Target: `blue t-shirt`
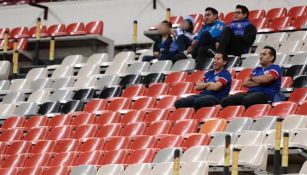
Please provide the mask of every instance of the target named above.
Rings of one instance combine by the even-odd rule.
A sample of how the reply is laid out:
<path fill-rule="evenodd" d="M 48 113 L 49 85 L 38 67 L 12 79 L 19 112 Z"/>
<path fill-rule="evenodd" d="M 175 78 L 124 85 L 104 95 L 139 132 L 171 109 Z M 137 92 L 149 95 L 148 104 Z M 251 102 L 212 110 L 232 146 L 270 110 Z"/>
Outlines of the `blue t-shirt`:
<path fill-rule="evenodd" d="M 223 29 L 225 25 L 224 24 L 224 23 L 220 21 L 217 21 L 212 24 L 205 24 L 198 33 L 196 37 L 193 39 L 199 41 L 199 38 L 200 40 L 202 34 L 207 31 L 211 34 L 211 37 L 215 40 L 221 36 L 222 32 Z"/>
<path fill-rule="evenodd" d="M 248 92 L 259 92 L 265 94 L 269 99 L 271 101 L 273 100 L 275 95 L 279 92 L 281 85 L 281 81 L 282 73 L 281 69 L 278 65 L 272 64 L 272 65 L 266 68 L 260 67 L 255 68 L 252 72 L 251 76 L 255 76 L 256 77 L 261 76 L 266 74 L 270 74 L 273 76 L 274 80 L 275 81 L 270 82 L 269 84 L 250 87 Z"/>
<path fill-rule="evenodd" d="M 207 90 L 205 89 L 201 91 L 200 95 L 212 95 L 216 97 L 221 100 L 223 98 L 228 96 L 231 88 L 231 84 L 232 80 L 231 75 L 226 69 L 223 69 L 223 70 L 216 74 L 214 74 L 214 70 L 211 70 L 204 74 L 204 81 L 205 83 L 210 82 L 216 82 L 218 81 L 222 83 L 223 85 L 223 86 L 220 90 L 216 91 Z"/>

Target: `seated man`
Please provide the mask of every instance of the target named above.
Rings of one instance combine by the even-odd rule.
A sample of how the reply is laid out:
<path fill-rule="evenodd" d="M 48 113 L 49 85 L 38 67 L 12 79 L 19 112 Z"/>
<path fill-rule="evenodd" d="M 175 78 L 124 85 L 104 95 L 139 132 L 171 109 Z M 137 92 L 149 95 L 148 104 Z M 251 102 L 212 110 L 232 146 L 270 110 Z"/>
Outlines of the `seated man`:
<path fill-rule="evenodd" d="M 261 67 L 255 68 L 250 76 L 245 79 L 243 86 L 250 88 L 246 94 L 241 93 L 231 96 L 224 98 L 221 103 L 222 107 L 225 107 L 233 105 L 243 105 L 247 108 L 255 104 L 266 104 L 270 101 L 273 101 L 275 95 L 279 92 L 281 84 L 281 78 L 282 74 L 281 69 L 278 65 L 273 64 L 276 58 L 276 51 L 273 47 L 265 46 L 260 54 L 260 63 Z"/>
<path fill-rule="evenodd" d="M 202 90 L 200 94 L 198 95 L 194 95 L 184 98 L 179 99 L 175 103 L 175 107 L 178 108 L 183 108 L 192 107 L 196 110 L 197 110 L 203 107 L 213 106 L 219 104 L 221 99 L 222 99 L 227 96 L 228 96 L 231 86 L 231 74 L 224 68 L 227 63 L 228 58 L 225 54 L 217 52 L 215 55 L 214 59 L 213 66 L 214 69 L 207 72 L 204 76 L 204 82 L 200 82 L 196 84 L 195 89 L 198 90 Z"/>
<path fill-rule="evenodd" d="M 257 30 L 248 19 L 249 11 L 247 7 L 241 5 L 237 5 L 234 14 L 234 20 L 226 27 L 224 29 L 221 36 L 218 46 L 218 50 L 227 54 L 230 55 L 240 56 L 241 54 L 248 53 L 250 47 L 251 47 L 255 40 L 257 32 Z"/>
<path fill-rule="evenodd" d="M 151 61 L 152 59 L 165 60 L 170 60 L 174 57 L 175 53 L 173 53 L 170 51 L 173 40 L 171 36 L 171 33 L 172 25 L 170 22 L 166 21 L 162 21 L 159 25 L 158 30 L 161 36 L 160 36 L 158 40 L 155 41 L 153 48 L 153 56 L 145 56 L 143 57 L 143 61 Z"/>
<path fill-rule="evenodd" d="M 216 49 L 215 45 L 222 33 L 222 31 L 224 27 L 224 23 L 219 20 L 218 19 L 218 12 L 215 8 L 209 7 L 205 9 L 205 23 L 194 39 L 191 45 L 187 50 L 187 53 L 192 55 L 193 58 L 196 58 L 196 69 L 202 70 L 203 68 L 203 64 L 204 60 L 214 57 L 208 51 L 208 49 L 216 50 Z"/>

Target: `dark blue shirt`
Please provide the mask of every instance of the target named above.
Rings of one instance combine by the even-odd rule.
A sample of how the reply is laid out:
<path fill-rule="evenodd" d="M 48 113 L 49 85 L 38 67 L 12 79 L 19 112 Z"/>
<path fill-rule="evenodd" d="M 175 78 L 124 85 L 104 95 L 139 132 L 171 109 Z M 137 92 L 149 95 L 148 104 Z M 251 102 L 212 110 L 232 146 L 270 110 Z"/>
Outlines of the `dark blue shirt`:
<path fill-rule="evenodd" d="M 270 82 L 269 84 L 250 87 L 248 92 L 259 92 L 264 94 L 268 97 L 270 101 L 273 101 L 275 95 L 279 92 L 281 85 L 281 80 L 282 74 L 281 69 L 278 65 L 272 64 L 272 65 L 266 68 L 260 67 L 255 68 L 252 72 L 251 76 L 257 77 L 260 76 L 267 74 L 271 74 L 273 76 L 274 80 L 275 81 Z"/>
<path fill-rule="evenodd" d="M 170 48 L 173 41 L 173 40 L 171 36 L 168 36 L 168 38 L 164 40 L 163 41 L 162 37 L 161 35 L 158 39 L 158 40 L 155 41 L 153 49 L 154 52 L 159 52 L 161 54 L 168 54 L 170 52 Z"/>
<path fill-rule="evenodd" d="M 211 70 L 204 74 L 204 81 L 205 83 L 210 82 L 220 82 L 224 85 L 223 86 L 220 90 L 216 91 L 212 91 L 204 89 L 200 94 L 203 95 L 212 95 L 216 97 L 221 100 L 223 98 L 228 96 L 231 88 L 231 84 L 232 80 L 231 75 L 226 69 L 223 69 L 223 70 L 216 74 L 214 74 L 214 70 Z"/>
<path fill-rule="evenodd" d="M 215 40 L 221 36 L 224 26 L 225 26 L 223 22 L 219 21 L 217 21 L 212 24 L 205 24 L 198 33 L 196 37 L 194 39 L 198 41 L 199 41 L 199 40 L 201 36 L 204 32 L 208 31 L 213 39 L 215 39 Z"/>

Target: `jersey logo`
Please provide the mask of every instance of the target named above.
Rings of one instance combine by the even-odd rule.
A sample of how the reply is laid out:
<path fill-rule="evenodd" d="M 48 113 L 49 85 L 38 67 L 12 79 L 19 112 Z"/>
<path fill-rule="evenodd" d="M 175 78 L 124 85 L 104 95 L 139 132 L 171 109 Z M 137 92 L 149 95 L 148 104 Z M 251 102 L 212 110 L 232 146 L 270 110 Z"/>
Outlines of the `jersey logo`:
<path fill-rule="evenodd" d="M 215 76 L 214 80 L 215 79 L 216 82 L 219 78 L 219 76 Z"/>

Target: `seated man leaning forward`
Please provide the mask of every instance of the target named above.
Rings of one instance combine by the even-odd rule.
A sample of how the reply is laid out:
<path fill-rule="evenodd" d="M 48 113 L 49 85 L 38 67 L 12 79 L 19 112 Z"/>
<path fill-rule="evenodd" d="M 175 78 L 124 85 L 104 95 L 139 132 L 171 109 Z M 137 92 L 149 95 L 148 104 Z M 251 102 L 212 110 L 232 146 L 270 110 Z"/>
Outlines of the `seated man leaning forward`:
<path fill-rule="evenodd" d="M 203 81 L 196 84 L 195 89 L 198 90 L 202 90 L 200 94 L 198 95 L 194 95 L 183 98 L 180 99 L 175 102 L 175 107 L 178 108 L 183 108 L 192 107 L 196 110 L 197 110 L 203 107 L 218 105 L 223 98 L 229 95 L 232 80 L 231 75 L 227 70 L 225 67 L 227 63 L 228 59 L 227 55 L 223 53 L 217 52 L 214 57 L 213 66 L 213 70 L 208 71 L 204 76 Z"/>
<path fill-rule="evenodd" d="M 233 105 L 243 105 L 247 108 L 255 104 L 266 104 L 270 101 L 274 101 L 274 97 L 280 90 L 281 82 L 281 78 L 282 74 L 281 69 L 278 65 L 273 64 L 276 58 L 276 51 L 273 47 L 265 46 L 260 54 L 260 64 L 261 66 L 254 69 L 249 77 L 246 78 L 243 85 L 249 88 L 248 92 L 245 94 L 241 93 L 224 98 L 221 103 L 222 107 L 225 107 Z"/>

